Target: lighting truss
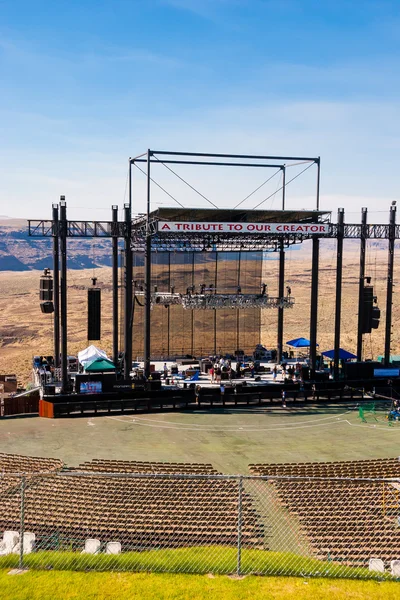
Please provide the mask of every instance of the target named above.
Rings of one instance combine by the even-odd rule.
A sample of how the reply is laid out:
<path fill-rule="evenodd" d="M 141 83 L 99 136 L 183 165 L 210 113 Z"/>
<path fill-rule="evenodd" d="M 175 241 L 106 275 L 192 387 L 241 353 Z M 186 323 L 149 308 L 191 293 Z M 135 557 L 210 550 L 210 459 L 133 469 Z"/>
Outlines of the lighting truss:
<path fill-rule="evenodd" d="M 288 296 L 283 298 L 271 297 L 267 295 L 253 294 L 196 294 L 192 295 L 186 295 L 182 296 L 182 304 L 184 309 L 200 309 L 204 310 L 211 309 L 223 309 L 227 308 L 238 309 L 263 308 L 289 308 L 293 307 L 294 299 Z"/>
<path fill-rule="evenodd" d="M 218 294 L 214 293 L 208 294 L 183 294 L 168 292 L 156 292 L 151 294 L 151 305 L 169 306 L 174 305 L 181 305 L 184 309 L 191 310 L 214 310 L 230 308 L 235 309 L 242 309 L 259 308 L 263 309 L 270 308 L 292 308 L 294 304 L 294 298 L 289 295 L 281 298 L 260 294 Z M 137 296 L 143 296 L 145 291 L 141 290 L 135 292 Z"/>
<path fill-rule="evenodd" d="M 176 293 L 160 292 L 156 292 L 158 293 L 153 293 L 151 299 L 152 305 L 170 306 L 171 305 L 182 305 L 182 296 Z"/>

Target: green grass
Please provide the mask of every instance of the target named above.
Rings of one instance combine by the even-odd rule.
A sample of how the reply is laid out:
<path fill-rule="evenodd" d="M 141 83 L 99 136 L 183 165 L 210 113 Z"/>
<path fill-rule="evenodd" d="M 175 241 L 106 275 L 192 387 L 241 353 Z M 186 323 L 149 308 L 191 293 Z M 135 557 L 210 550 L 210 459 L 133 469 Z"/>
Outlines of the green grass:
<path fill-rule="evenodd" d="M 237 549 L 215 546 L 205 547 L 153 550 L 138 552 L 126 552 L 119 555 L 89 555 L 71 551 L 39 551 L 25 556 L 23 566 L 31 570 L 96 571 L 140 572 L 198 574 L 237 574 Z M 322 561 L 289 553 L 243 549 L 241 559 L 241 574 L 278 575 L 288 576 L 369 579 L 376 577 L 390 579 L 388 574 L 376 576 L 365 568 L 354 568 L 335 562 Z M 0 557 L 0 568 L 17 568 L 19 558 L 16 554 Z"/>
<path fill-rule="evenodd" d="M 328 409 L 321 407 L 317 409 L 291 409 L 287 413 L 271 410 L 245 409 L 236 411 L 215 409 L 208 411 L 167 413 L 125 416 L 72 419 L 11 419 L 0 433 L 0 451 L 28 455 L 62 458 L 70 467 L 94 458 L 155 461 L 212 463 L 220 472 L 247 474 L 249 463 L 264 463 L 324 461 L 395 457 L 398 453 L 400 426 L 389 427 L 387 423 L 361 423 L 357 411 L 346 413 L 346 407 L 341 406 Z"/>
<path fill-rule="evenodd" d="M 251 576 L 239 580 L 225 576 L 193 575 L 110 573 L 81 573 L 65 571 L 44 572 L 30 571 L 20 574 L 10 575 L 4 569 L 0 574 L 0 600 L 108 600 L 112 599 L 125 600 L 209 600 L 214 597 L 220 600 L 251 600 L 255 599 L 272 600 L 311 600 L 333 599 L 338 600 L 397 600 L 400 592 L 400 584 L 393 582 L 356 581 L 340 580 L 285 578 L 270 577 L 266 578 Z"/>

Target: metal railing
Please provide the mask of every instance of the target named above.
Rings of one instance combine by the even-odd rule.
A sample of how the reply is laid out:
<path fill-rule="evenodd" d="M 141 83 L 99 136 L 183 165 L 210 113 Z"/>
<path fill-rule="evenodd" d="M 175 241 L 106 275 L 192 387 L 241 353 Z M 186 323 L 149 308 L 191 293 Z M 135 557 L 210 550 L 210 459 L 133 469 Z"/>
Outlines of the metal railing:
<path fill-rule="evenodd" d="M 109 466 L 98 461 L 85 472 L 71 470 L 45 473 L 2 474 L 0 481 L 0 567 L 47 569 L 132 571 L 282 575 L 369 578 L 400 578 L 400 478 L 368 478 L 289 476 L 220 475 L 213 472 L 204 475 L 198 465 L 193 472 L 179 473 L 173 465 L 165 464 L 165 473 L 150 472 L 152 465 L 147 465 L 148 472 L 120 472 L 103 472 Z"/>

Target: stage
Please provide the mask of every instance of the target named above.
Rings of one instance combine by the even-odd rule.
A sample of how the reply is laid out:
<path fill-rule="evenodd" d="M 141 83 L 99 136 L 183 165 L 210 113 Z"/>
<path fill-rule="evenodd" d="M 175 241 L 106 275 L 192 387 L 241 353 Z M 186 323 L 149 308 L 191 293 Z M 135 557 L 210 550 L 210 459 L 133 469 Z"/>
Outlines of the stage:
<path fill-rule="evenodd" d="M 54 394 L 44 394 L 44 401 L 55 406 L 69 399 L 84 411 L 85 399 L 77 388 L 71 393 L 74 382 L 68 366 L 67 265 L 68 244 L 75 238 L 109 238 L 112 243 L 112 362 L 122 376 L 107 389 L 102 389 L 102 399 L 90 395 L 95 411 L 100 409 L 100 402 L 123 402 L 119 410 L 141 410 L 146 399 L 149 407 L 189 407 L 199 402 L 212 406 L 216 402 L 243 402 L 247 405 L 282 399 L 284 391 L 287 401 L 308 400 L 310 391 L 330 394 L 336 392 L 347 397 L 371 384 L 357 372 L 343 382 L 340 366 L 343 243 L 345 239 L 360 239 L 360 267 L 358 283 L 357 361 L 362 362 L 364 335 L 379 326 L 380 314 L 371 279 L 366 272 L 365 252 L 367 239 L 388 240 L 388 270 L 385 321 L 384 367 L 389 367 L 391 341 L 394 244 L 400 235 L 396 220 L 396 205 L 392 203 L 388 224 L 367 225 L 367 210 L 362 208 L 361 223 L 346 223 L 344 209 L 339 209 L 336 223 L 332 222 L 331 213 L 320 209 L 320 157 L 265 156 L 177 152 L 149 150 L 143 155 L 129 159 L 128 182 L 128 203 L 124 205 L 124 220 L 118 221 L 118 206 L 112 206 L 112 220 L 102 222 L 68 221 L 65 197 L 54 207 L 51 221 L 29 221 L 29 236 L 53 238 L 53 287 L 41 290 L 42 312 L 54 312 L 54 353 L 55 361 Z M 249 361 L 251 349 L 261 342 L 261 310 L 276 310 L 276 362 L 281 365 L 284 355 L 284 315 L 286 310 L 296 310 L 295 297 L 284 273 L 288 247 L 306 242 L 311 244 L 309 335 L 309 371 L 285 382 L 279 373 L 275 380 L 271 372 L 257 374 L 257 380 L 224 378 L 217 384 L 202 374 L 197 381 L 188 377 L 165 381 L 152 377 L 152 365 L 157 357 L 187 355 L 201 357 L 243 353 Z M 245 203 L 259 188 L 229 209 L 212 203 L 197 207 L 153 207 L 151 194 L 152 186 L 159 185 L 149 171 L 157 164 L 172 170 L 169 165 L 189 165 L 272 170 L 282 178 L 280 210 L 260 209 L 268 197 L 247 210 Z M 330 379 L 320 372 L 317 340 L 320 239 L 336 239 L 336 265 L 333 366 Z M 315 168 L 315 206 L 300 210 L 288 209 L 287 185 L 311 167 Z M 88 340 L 101 340 L 101 291 L 94 282 L 88 293 Z M 147 165 L 146 212 L 134 215 L 132 172 L 143 162 Z M 279 264 L 277 295 L 270 294 L 262 265 L 266 253 L 276 253 Z M 142 362 L 145 385 L 131 373 L 134 355 Z M 299 166 L 303 169 L 292 178 L 286 176 Z M 119 240 L 123 240 L 123 251 L 119 250 Z M 119 287 L 124 292 L 120 300 Z"/>

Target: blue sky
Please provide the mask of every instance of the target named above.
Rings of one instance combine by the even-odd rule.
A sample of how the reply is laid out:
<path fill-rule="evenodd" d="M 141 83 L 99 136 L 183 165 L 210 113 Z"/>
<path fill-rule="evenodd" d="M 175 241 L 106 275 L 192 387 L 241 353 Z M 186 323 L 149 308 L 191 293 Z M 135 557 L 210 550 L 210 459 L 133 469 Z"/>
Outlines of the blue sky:
<path fill-rule="evenodd" d="M 399 73 L 400 1 L 315 0 L 112 0 L 0 1 L 0 215 L 31 218 L 50 216 L 50 205 L 65 193 L 71 218 L 107 218 L 111 203 L 122 205 L 126 196 L 127 158 L 151 148 L 178 150 L 322 156 L 322 208 L 333 210 L 345 206 L 349 222 L 357 219 L 361 206 L 368 206 L 375 221 L 383 220 L 391 200 L 398 198 L 400 153 L 399 98 L 400 92 Z M 267 174 L 255 171 L 183 169 L 178 171 L 220 206 L 232 206 L 266 179 Z M 311 169 L 287 189 L 288 207 L 313 207 L 315 183 Z M 153 176 L 184 204 L 202 204 L 185 186 L 163 168 L 158 166 Z M 134 173 L 135 209 L 143 210 L 144 177 Z M 248 202 L 248 209 L 277 188 L 275 179 Z M 154 190 L 154 203 L 172 203 L 158 190 Z M 265 208 L 279 205 L 278 197 L 265 204 Z"/>

